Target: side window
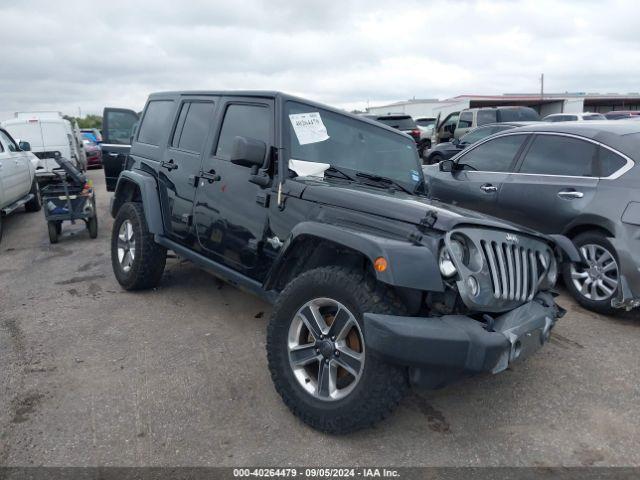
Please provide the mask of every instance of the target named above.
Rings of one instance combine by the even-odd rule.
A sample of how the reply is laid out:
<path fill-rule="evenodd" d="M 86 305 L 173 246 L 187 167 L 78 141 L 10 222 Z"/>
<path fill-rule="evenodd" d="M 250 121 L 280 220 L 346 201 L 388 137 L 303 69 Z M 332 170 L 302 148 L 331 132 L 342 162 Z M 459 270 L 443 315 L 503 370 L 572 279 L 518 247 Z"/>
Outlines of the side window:
<path fill-rule="evenodd" d="M 234 139 L 237 136 L 244 136 L 265 142 L 269 146 L 271 142 L 270 137 L 270 126 L 272 122 L 270 111 L 266 106 L 254 105 L 232 104 L 227 107 L 215 152 L 215 156 L 229 160 Z"/>
<path fill-rule="evenodd" d="M 467 111 L 461 113 L 459 119 L 458 124 L 458 128 L 470 128 L 473 124 L 473 112 Z"/>
<path fill-rule="evenodd" d="M 488 141 L 471 150 L 460 158 L 458 163 L 461 168 L 467 170 L 497 172 L 506 172 L 511 171 L 513 160 L 527 137 L 528 136 L 527 135 L 509 135 L 496 138 Z"/>
<path fill-rule="evenodd" d="M 490 123 L 494 123 L 497 121 L 497 117 L 496 110 L 489 109 L 491 110 L 478 110 L 477 115 L 477 125 L 480 126 L 485 125 Z"/>
<path fill-rule="evenodd" d="M 594 161 L 597 151 L 597 146 L 590 142 L 570 137 L 551 135 L 536 135 L 532 144 L 520 168 L 520 173 L 524 173 L 569 176 L 584 176 L 589 177 L 594 176 Z"/>
<path fill-rule="evenodd" d="M 626 165 L 627 161 L 622 157 L 616 153 L 606 148 L 599 147 L 599 166 L 600 170 L 599 175 L 601 177 L 607 177 L 613 174 L 619 170 Z"/>
<path fill-rule="evenodd" d="M 19 151 L 19 149 L 17 145 L 10 136 L 5 133 L 5 132 L 0 130 L 0 138 L 2 142 L 0 145 L 0 151 L 3 151 L 3 147 L 2 144 L 6 146 L 7 150 L 11 152 L 15 152 Z"/>
<path fill-rule="evenodd" d="M 112 110 L 111 111 L 107 110 L 105 113 L 106 117 L 103 121 L 105 128 L 103 132 L 103 138 L 106 142 L 105 143 L 129 145 L 134 127 L 138 121 L 138 117 L 132 112 Z"/>
<path fill-rule="evenodd" d="M 197 153 L 201 153 L 210 127 L 212 123 L 214 108 L 214 102 L 188 102 L 183 104 L 181 110 L 176 129 L 173 136 L 171 145 L 179 149 Z"/>
<path fill-rule="evenodd" d="M 173 101 L 169 100 L 159 100 L 149 102 L 139 129 L 138 142 L 156 146 L 160 145 L 161 140 L 168 127 L 172 117 Z"/>

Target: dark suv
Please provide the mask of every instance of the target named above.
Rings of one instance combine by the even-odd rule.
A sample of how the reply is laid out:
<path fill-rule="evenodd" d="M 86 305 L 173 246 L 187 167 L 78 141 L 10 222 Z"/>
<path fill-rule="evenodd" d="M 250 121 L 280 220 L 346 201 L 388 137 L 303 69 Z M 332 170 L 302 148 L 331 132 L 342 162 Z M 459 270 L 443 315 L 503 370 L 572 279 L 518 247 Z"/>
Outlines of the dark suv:
<path fill-rule="evenodd" d="M 293 413 L 319 430 L 340 433 L 367 426 L 384 417 L 399 402 L 410 381 L 429 387 L 439 387 L 463 376 L 481 372 L 501 372 L 512 362 L 529 356 L 548 340 L 552 326 L 563 311 L 553 302 L 552 290 L 556 277 L 555 247 L 560 244 L 573 259 L 579 258 L 567 239 L 542 236 L 466 210 L 445 207 L 423 196 L 424 181 L 413 140 L 393 128 L 309 101 L 274 92 L 179 92 L 152 94 L 148 100 L 113 197 L 112 267 L 119 283 L 127 290 L 155 287 L 161 281 L 167 250 L 274 304 L 266 341 L 269 367 L 275 387 Z"/>
<path fill-rule="evenodd" d="M 494 215 L 546 233 L 560 233 L 571 238 L 582 253 L 587 264 L 581 265 L 564 264 L 564 278 L 568 289 L 583 306 L 604 313 L 612 313 L 616 307 L 634 308 L 640 301 L 640 194 L 638 190 L 640 173 L 635 163 L 640 160 L 640 122 L 591 121 L 544 124 L 540 123 L 497 134 L 471 146 L 455 157 L 436 166 L 425 167 L 429 194 L 435 199 Z"/>

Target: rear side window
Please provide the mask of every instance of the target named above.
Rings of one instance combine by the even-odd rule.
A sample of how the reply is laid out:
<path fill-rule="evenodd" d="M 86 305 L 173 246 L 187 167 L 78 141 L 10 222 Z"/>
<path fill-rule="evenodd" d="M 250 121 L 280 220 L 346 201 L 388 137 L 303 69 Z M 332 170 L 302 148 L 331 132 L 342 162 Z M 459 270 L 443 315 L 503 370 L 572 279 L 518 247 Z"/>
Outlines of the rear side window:
<path fill-rule="evenodd" d="M 520 169 L 520 173 L 568 176 L 579 176 L 590 177 L 594 176 L 594 161 L 597 151 L 597 144 L 570 137 L 550 135 L 536 135 L 529 150 L 526 155 Z"/>
<path fill-rule="evenodd" d="M 527 135 L 508 135 L 490 140 L 473 149 L 459 159 L 458 165 L 465 170 L 479 171 L 500 172 L 507 172 L 511 171 L 513 160 L 527 137 Z"/>
<path fill-rule="evenodd" d="M 490 123 L 494 123 L 497 121 L 497 117 L 496 110 L 479 110 L 477 113 L 477 126 L 485 125 Z"/>
<path fill-rule="evenodd" d="M 551 117 L 545 118 L 545 121 L 552 122 L 576 121 L 578 120 L 577 116 L 573 115 L 557 115 Z"/>
<path fill-rule="evenodd" d="M 498 110 L 498 121 L 501 122 L 528 121 L 537 121 L 541 119 L 537 112 L 533 109 L 529 107 L 519 107 L 517 108 L 502 108 Z"/>
<path fill-rule="evenodd" d="M 201 154 L 211 123 L 214 110 L 214 102 L 187 102 L 182 105 L 181 111 L 171 145 L 179 149 Z"/>
<path fill-rule="evenodd" d="M 473 113 L 471 112 L 462 112 L 460 115 L 458 123 L 458 128 L 470 128 L 473 124 Z"/>
<path fill-rule="evenodd" d="M 157 146 L 159 145 L 170 123 L 172 117 L 173 101 L 169 100 L 159 100 L 149 102 L 139 129 L 138 141 L 147 144 Z"/>
<path fill-rule="evenodd" d="M 270 125 L 272 121 L 270 111 L 266 106 L 254 105 L 245 105 L 237 104 L 228 106 L 224 118 L 218 142 L 215 153 L 215 156 L 229 160 L 233 143 L 236 136 L 244 136 L 265 142 L 268 146 L 270 143 Z"/>
<path fill-rule="evenodd" d="M 599 164 L 600 168 L 599 177 L 607 177 L 613 174 L 619 170 L 626 165 L 627 161 L 622 157 L 618 154 L 606 148 L 599 147 Z"/>
<path fill-rule="evenodd" d="M 408 116 L 389 116 L 387 117 L 380 117 L 376 120 L 382 123 L 393 128 L 404 130 L 412 129 L 416 127 L 416 124 L 412 118 Z"/>
<path fill-rule="evenodd" d="M 583 120 L 587 121 L 592 120 L 606 120 L 606 116 L 605 118 L 604 115 L 598 114 L 594 114 L 596 115 L 589 115 L 583 116 Z"/>

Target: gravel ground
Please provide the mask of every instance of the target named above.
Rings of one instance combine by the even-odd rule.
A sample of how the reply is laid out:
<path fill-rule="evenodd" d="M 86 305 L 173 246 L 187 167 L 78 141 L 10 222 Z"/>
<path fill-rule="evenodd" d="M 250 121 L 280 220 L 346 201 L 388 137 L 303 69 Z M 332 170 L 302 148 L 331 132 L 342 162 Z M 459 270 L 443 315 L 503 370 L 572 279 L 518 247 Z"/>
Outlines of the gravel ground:
<path fill-rule="evenodd" d="M 636 312 L 610 319 L 581 309 L 564 294 L 559 301 L 569 312 L 555 328 L 551 342 L 535 356 L 499 375 L 476 377 L 436 392 L 413 392 L 389 419 L 370 429 L 342 438 L 315 433 L 292 416 L 276 394 L 267 371 L 264 341 L 270 306 L 177 259 L 170 259 L 160 288 L 133 294 L 122 291 L 112 275 L 109 252 L 111 219 L 106 209 L 110 195 L 105 191 L 102 171 L 91 171 L 98 192 L 100 231 L 97 240 L 91 240 L 83 225 L 66 226 L 60 244 L 50 246 L 42 213 L 17 213 L 6 219 L 4 237 L 0 246 L 0 465 L 94 466 L 305 465 L 479 466 L 492 465 L 527 466 L 640 465 L 640 386 L 640 318 Z"/>

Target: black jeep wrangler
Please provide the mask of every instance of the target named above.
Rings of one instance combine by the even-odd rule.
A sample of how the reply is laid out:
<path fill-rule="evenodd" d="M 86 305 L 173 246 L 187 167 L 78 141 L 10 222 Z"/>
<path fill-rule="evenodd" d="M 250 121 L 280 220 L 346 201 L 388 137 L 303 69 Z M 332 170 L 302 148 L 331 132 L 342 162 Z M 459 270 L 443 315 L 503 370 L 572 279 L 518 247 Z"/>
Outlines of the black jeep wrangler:
<path fill-rule="evenodd" d="M 512 362 L 529 356 L 549 339 L 550 330 L 564 311 L 554 303 L 552 291 L 557 276 L 557 254 L 577 261 L 577 252 L 564 237 L 549 238 L 476 213 L 438 204 L 425 198 L 421 164 L 412 137 L 379 123 L 278 92 L 175 92 L 150 95 L 116 186 L 111 209 L 114 220 L 111 248 L 113 270 L 118 281 L 127 291 L 154 287 L 161 281 L 167 250 L 274 304 L 267 340 L 268 364 L 276 389 L 293 413 L 316 429 L 339 434 L 370 425 L 386 416 L 400 400 L 411 382 L 434 389 L 464 376 L 482 372 L 501 372 Z"/>

